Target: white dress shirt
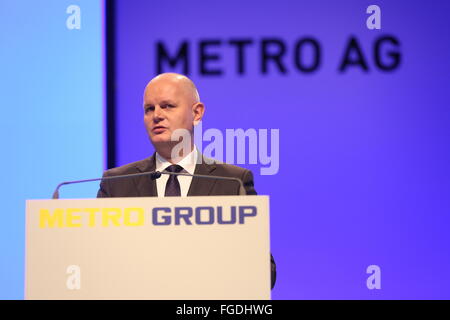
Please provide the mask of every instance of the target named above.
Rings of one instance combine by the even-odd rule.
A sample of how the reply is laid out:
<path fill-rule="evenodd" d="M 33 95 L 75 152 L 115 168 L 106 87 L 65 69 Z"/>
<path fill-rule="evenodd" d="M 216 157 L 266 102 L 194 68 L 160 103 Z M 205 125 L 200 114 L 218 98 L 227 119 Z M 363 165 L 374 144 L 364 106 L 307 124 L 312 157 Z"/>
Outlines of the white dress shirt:
<path fill-rule="evenodd" d="M 177 164 L 183 168 L 182 173 L 194 174 L 198 156 L 198 152 L 195 144 L 193 150 L 185 157 L 180 161 Z M 180 186 L 181 196 L 186 197 L 188 193 L 192 179 L 192 177 L 186 176 L 177 176 Z M 170 175 L 163 174 L 160 178 L 156 180 L 157 190 L 158 197 L 164 197 L 166 185 Z M 156 171 L 162 172 L 168 167 L 173 164 L 168 161 L 157 153 L 156 154 Z"/>

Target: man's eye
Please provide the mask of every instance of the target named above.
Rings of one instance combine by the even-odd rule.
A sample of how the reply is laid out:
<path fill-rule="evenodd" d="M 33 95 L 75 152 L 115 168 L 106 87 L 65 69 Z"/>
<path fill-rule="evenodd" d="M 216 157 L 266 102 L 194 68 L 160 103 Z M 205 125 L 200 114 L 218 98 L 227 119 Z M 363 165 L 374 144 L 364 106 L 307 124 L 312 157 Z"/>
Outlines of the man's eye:
<path fill-rule="evenodd" d="M 175 106 L 171 104 L 166 104 L 161 107 L 163 108 L 174 108 Z"/>
<path fill-rule="evenodd" d="M 148 106 L 145 110 L 145 112 L 154 111 L 155 107 L 153 106 Z"/>

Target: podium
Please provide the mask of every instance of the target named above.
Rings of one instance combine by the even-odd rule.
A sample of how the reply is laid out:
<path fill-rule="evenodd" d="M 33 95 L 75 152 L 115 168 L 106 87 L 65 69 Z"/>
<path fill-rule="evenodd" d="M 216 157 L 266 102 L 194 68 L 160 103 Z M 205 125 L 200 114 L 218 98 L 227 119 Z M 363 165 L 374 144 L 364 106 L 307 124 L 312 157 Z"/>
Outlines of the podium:
<path fill-rule="evenodd" d="M 270 279 L 269 196 L 201 196 L 197 197 L 68 199 L 56 200 L 28 200 L 26 204 L 26 250 L 25 273 L 25 299 L 184 299 L 188 300 L 203 299 L 270 299 L 271 284 Z"/>

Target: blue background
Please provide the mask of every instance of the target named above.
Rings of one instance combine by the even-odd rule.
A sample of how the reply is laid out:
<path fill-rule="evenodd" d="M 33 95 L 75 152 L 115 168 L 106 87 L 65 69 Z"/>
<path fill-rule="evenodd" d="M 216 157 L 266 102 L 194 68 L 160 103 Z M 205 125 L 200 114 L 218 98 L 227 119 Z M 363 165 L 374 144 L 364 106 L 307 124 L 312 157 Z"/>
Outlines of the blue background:
<path fill-rule="evenodd" d="M 450 130 L 449 93 L 450 67 L 450 32 L 447 20 L 450 5 L 448 1 L 236 1 L 217 2 L 203 1 L 131 1 L 119 0 L 117 4 L 117 80 L 116 84 L 118 165 L 148 157 L 153 151 L 143 127 L 142 95 L 145 85 L 156 73 L 156 43 L 161 40 L 173 54 L 183 40 L 190 44 L 190 76 L 197 85 L 206 110 L 202 128 L 231 128 L 280 129 L 280 171 L 274 176 L 260 176 L 258 165 L 247 165 L 255 174 L 256 191 L 271 196 L 271 246 L 278 268 L 278 280 L 272 296 L 276 299 L 337 299 L 450 298 L 449 214 L 450 210 Z M 307 74 L 296 71 L 293 61 L 294 43 L 302 37 L 314 37 L 321 44 L 322 62 L 317 72 Z M 266 75 L 260 73 L 260 39 L 270 37 L 279 38 L 287 45 L 287 53 L 283 60 L 288 72 L 283 75 L 271 64 Z M 377 37 L 391 35 L 400 41 L 399 49 L 387 44 L 382 49 L 382 60 L 389 64 L 389 50 L 401 51 L 402 59 L 399 68 L 389 73 L 376 68 L 373 57 L 373 46 Z M 207 51 L 220 55 L 220 60 L 208 62 L 208 67 L 223 69 L 223 76 L 206 76 L 199 73 L 198 42 L 207 39 L 221 40 L 222 44 Z M 369 68 L 368 73 L 351 66 L 342 74 L 338 70 L 351 35 L 357 38 Z M 225 44 L 232 38 L 249 38 L 255 43 L 246 50 L 246 71 L 242 76 L 236 73 L 235 49 Z M 381 30 L 368 30 L 366 9 L 371 3 L 381 7 Z M 381 267 L 381 290 L 368 290 L 366 268 L 373 264 Z M 183 71 L 180 67 L 171 68 L 166 64 L 163 71 Z"/>
<path fill-rule="evenodd" d="M 24 284 L 25 199 L 48 199 L 59 182 L 63 181 L 101 176 L 104 161 L 103 124 L 102 17 L 102 1 L 85 0 L 81 1 L 50 0 L 42 1 L 1 1 L 0 3 L 0 104 L 1 108 L 0 127 L 0 144 L 2 148 L 0 166 L 3 170 L 0 185 L 2 205 L 0 212 L 0 299 L 23 299 Z M 79 197 L 95 197 L 98 184 L 80 186 L 63 187 L 60 194 L 62 198 Z M 79 5 L 81 9 L 81 30 L 70 30 L 66 28 L 67 7 L 73 4 Z"/>

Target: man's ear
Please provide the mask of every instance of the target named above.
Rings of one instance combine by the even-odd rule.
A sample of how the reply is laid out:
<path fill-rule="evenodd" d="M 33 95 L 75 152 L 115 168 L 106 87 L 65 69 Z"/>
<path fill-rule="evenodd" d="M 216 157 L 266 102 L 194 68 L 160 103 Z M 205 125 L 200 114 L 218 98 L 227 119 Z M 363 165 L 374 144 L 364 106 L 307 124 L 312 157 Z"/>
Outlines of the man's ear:
<path fill-rule="evenodd" d="M 205 107 L 203 103 L 199 102 L 195 104 L 194 104 L 192 108 L 192 110 L 194 118 L 194 125 L 197 125 L 202 119 L 205 111 Z"/>

